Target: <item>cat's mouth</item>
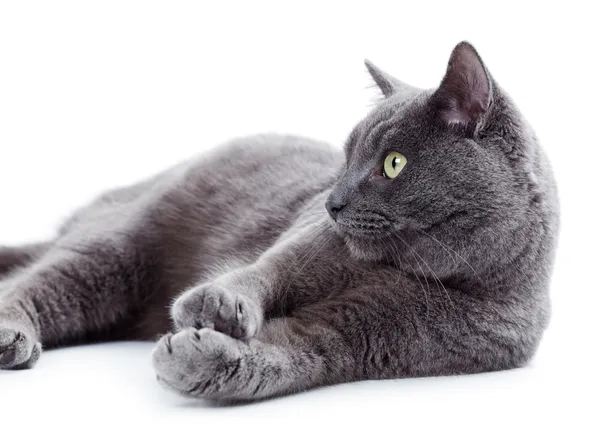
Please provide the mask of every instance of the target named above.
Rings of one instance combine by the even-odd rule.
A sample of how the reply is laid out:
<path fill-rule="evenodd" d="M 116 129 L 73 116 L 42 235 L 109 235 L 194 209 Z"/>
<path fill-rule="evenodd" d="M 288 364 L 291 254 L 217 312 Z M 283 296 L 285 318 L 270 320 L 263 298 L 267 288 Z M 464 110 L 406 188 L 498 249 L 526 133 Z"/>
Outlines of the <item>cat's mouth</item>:
<path fill-rule="evenodd" d="M 356 215 L 348 216 L 339 216 L 333 223 L 334 228 L 339 235 L 364 240 L 373 241 L 388 237 L 394 232 L 394 224 L 383 215 L 370 213 L 368 216 L 361 213 Z"/>
<path fill-rule="evenodd" d="M 353 218 L 345 219 L 340 217 L 335 221 L 331 220 L 331 224 L 333 229 L 343 240 L 350 253 L 357 259 L 367 261 L 378 261 L 387 259 L 390 252 L 390 246 L 396 248 L 394 237 L 403 229 L 404 225 L 397 224 L 382 218 L 370 219 L 366 222 L 362 219 L 357 219 Z"/>
<path fill-rule="evenodd" d="M 344 226 L 338 226 L 336 229 L 339 234 L 344 237 L 348 237 L 354 239 L 370 241 L 375 241 L 390 237 L 394 232 L 390 229 L 377 229 L 366 227 L 368 228 L 355 228 L 357 227 L 348 228 Z"/>
<path fill-rule="evenodd" d="M 364 226 L 350 225 L 338 222 L 332 222 L 333 229 L 337 235 L 341 237 L 350 248 L 356 250 L 378 248 L 382 241 L 389 240 L 394 233 L 394 228 L 376 228 L 371 225 Z"/>

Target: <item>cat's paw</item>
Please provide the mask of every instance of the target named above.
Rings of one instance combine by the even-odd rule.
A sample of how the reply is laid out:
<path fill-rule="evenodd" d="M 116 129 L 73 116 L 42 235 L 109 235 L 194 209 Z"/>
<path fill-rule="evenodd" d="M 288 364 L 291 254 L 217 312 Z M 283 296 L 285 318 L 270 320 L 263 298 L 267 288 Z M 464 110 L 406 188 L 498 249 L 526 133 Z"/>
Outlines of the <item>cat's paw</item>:
<path fill-rule="evenodd" d="M 33 367 L 38 360 L 41 354 L 41 344 L 34 339 L 29 333 L 15 326 L 5 325 L 0 322 L 0 369 L 28 369 Z"/>
<path fill-rule="evenodd" d="M 218 398 L 231 397 L 240 386 L 238 375 L 242 361 L 243 354 L 247 347 L 245 343 L 213 330 L 205 328 L 198 330 L 189 328 L 174 334 L 165 335 L 158 343 L 153 352 L 153 365 L 157 375 L 157 379 L 160 384 L 183 395 L 199 398 Z"/>
<path fill-rule="evenodd" d="M 175 302 L 172 307 L 171 313 L 175 326 L 179 330 L 191 327 L 196 328 L 210 328 L 235 338 L 247 339 L 256 335 L 261 326 L 263 313 L 258 305 L 244 295 L 236 294 L 225 288 L 209 283 L 192 288 L 180 296 Z"/>

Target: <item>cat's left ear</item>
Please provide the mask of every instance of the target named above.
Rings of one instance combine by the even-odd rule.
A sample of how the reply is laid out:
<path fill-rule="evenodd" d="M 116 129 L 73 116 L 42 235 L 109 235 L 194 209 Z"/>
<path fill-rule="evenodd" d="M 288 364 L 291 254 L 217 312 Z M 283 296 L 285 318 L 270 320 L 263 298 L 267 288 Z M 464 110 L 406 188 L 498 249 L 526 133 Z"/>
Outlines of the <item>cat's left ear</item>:
<path fill-rule="evenodd" d="M 368 60 L 365 59 L 364 63 L 369 73 L 374 81 L 381 91 L 385 98 L 395 95 L 407 96 L 416 93 L 420 90 L 399 80 L 381 69 Z"/>
<path fill-rule="evenodd" d="M 461 42 L 454 49 L 450 57 L 446 73 L 439 88 L 434 92 L 432 99 L 437 112 L 443 121 L 450 124 L 457 124 L 467 127 L 474 127 L 486 113 L 492 102 L 492 80 L 480 57 L 473 46 L 467 42 Z"/>

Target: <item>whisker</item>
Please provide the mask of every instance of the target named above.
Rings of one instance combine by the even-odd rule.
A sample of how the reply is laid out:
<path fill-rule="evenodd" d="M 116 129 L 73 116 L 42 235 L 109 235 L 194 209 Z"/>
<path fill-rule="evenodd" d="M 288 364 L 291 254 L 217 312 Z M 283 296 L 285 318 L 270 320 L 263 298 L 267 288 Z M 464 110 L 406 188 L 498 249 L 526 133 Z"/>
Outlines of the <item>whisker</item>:
<path fill-rule="evenodd" d="M 427 284 L 428 290 L 426 290 L 417 273 L 414 267 L 406 257 L 401 254 L 395 244 L 391 243 L 396 253 L 392 256 L 397 266 L 400 267 L 399 262 L 396 262 L 395 255 L 403 259 L 410 267 L 413 274 L 417 280 L 424 294 L 426 303 L 426 311 L 427 317 L 429 317 L 429 285 Z M 425 278 L 426 282 L 428 280 Z"/>
<path fill-rule="evenodd" d="M 289 289 L 303 269 L 328 245 L 331 240 L 331 235 L 323 242 L 315 241 L 317 237 L 325 232 L 327 228 L 326 222 L 324 222 L 316 225 L 309 235 L 313 235 L 316 237 L 310 242 L 312 242 L 296 259 L 296 265 L 290 267 L 285 277 L 289 280 L 282 291 L 283 301 L 281 302 L 282 306 L 282 314 L 284 313 L 283 306 L 286 303 L 285 300 L 289 293 Z M 296 269 L 295 273 L 289 277 L 293 269 Z"/>
<path fill-rule="evenodd" d="M 283 300 L 282 305 L 287 304 L 286 300 L 290 292 L 290 289 L 300 273 L 310 264 L 329 243 L 331 239 L 329 238 L 326 240 L 317 247 L 313 247 L 313 251 L 310 255 L 289 280 L 282 292 Z M 282 309 L 282 313 L 284 312 Z"/>
<path fill-rule="evenodd" d="M 435 272 L 422 256 L 400 236 L 397 234 L 396 236 L 410 249 L 412 253 L 418 257 L 427 267 L 434 277 L 434 279 L 438 285 L 438 291 L 440 285 L 442 289 L 443 289 L 447 298 L 451 304 L 454 310 L 455 306 L 447 290 Z M 441 290 L 440 293 L 441 295 Z"/>
<path fill-rule="evenodd" d="M 446 252 L 452 256 L 451 252 L 459 258 L 470 268 L 474 275 L 478 278 L 480 282 L 482 282 L 479 275 L 469 263 L 466 259 L 453 249 L 425 231 L 419 228 L 418 227 L 417 231 L 427 236 L 433 240 L 441 246 Z M 453 259 L 456 263 L 456 260 L 453 256 Z"/>
<path fill-rule="evenodd" d="M 430 292 L 430 288 L 427 276 L 426 276 L 424 271 L 418 260 L 415 260 L 419 268 L 420 269 L 426 284 L 427 284 L 427 288 L 428 292 Z M 402 242 L 410 249 L 413 254 L 415 253 L 414 249 L 407 244 L 401 237 L 399 237 Z"/>

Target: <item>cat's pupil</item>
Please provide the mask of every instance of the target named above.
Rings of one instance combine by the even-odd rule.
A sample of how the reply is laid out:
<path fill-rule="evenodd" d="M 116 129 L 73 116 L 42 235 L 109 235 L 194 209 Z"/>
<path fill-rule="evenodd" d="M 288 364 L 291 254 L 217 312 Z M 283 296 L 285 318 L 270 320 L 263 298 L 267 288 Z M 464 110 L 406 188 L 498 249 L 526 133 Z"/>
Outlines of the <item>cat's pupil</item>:
<path fill-rule="evenodd" d="M 397 158 L 395 156 L 392 161 L 392 166 L 395 170 L 397 162 Z"/>

